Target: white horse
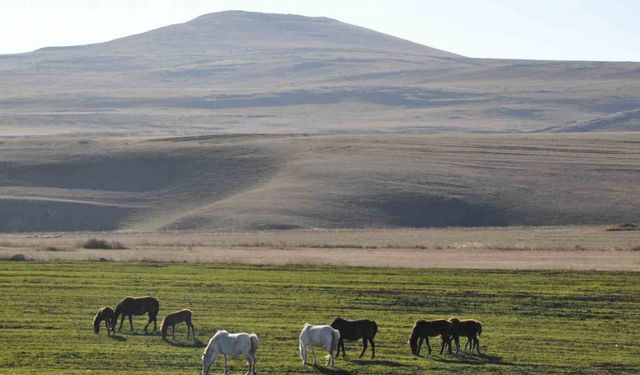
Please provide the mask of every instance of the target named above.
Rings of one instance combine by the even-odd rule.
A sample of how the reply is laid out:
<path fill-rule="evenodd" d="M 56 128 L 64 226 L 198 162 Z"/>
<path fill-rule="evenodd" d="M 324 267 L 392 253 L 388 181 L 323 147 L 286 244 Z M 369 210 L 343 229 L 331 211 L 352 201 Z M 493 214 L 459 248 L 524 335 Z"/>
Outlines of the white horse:
<path fill-rule="evenodd" d="M 246 356 L 249 366 L 247 375 L 251 375 L 256 374 L 255 364 L 256 360 L 255 354 L 258 347 L 258 338 L 256 334 L 240 333 L 229 334 L 227 331 L 219 330 L 210 340 L 202 356 L 203 364 L 202 375 L 208 374 L 218 354 L 223 354 L 225 363 L 224 366 L 224 374 L 228 374 L 227 356 L 235 358 Z"/>
<path fill-rule="evenodd" d="M 340 337 L 339 331 L 328 325 L 311 325 L 306 323 L 303 328 L 300 335 L 299 342 L 300 356 L 304 366 L 307 362 L 307 355 L 308 347 L 311 346 L 313 358 L 313 364 L 316 365 L 316 359 L 314 347 L 323 347 L 329 353 L 327 357 L 328 357 L 327 365 L 331 367 L 335 367 L 335 358 L 333 353 L 337 351 L 337 347 Z"/>

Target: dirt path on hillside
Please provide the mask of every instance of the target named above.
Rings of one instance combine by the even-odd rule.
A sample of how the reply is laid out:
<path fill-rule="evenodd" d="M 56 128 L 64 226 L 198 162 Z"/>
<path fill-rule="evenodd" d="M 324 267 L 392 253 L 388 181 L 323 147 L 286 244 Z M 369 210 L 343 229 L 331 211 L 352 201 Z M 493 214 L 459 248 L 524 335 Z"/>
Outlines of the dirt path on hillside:
<path fill-rule="evenodd" d="M 262 248 L 225 248 L 196 247 L 188 249 L 152 250 L 145 249 L 111 250 L 39 251 L 35 250 L 19 251 L 15 249 L 0 249 L 0 258 L 7 258 L 18 253 L 24 254 L 28 260 L 90 260 L 141 261 L 212 263 L 270 264 L 274 265 L 293 264 L 417 268 L 459 268 L 482 269 L 556 269 L 579 270 L 640 271 L 640 251 L 556 250 L 538 250 L 444 249 L 346 249 L 336 248 L 328 249 L 300 248 L 292 249 Z"/>

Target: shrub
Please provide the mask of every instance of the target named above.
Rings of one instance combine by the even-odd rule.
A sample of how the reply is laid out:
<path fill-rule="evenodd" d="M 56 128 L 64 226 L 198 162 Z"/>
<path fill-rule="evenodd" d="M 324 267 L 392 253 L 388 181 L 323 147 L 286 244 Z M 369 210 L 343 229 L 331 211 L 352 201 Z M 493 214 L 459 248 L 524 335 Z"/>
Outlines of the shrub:
<path fill-rule="evenodd" d="M 115 241 L 110 241 L 97 239 L 93 238 L 88 240 L 81 245 L 85 249 L 96 249 L 117 250 L 127 249 L 122 243 Z"/>

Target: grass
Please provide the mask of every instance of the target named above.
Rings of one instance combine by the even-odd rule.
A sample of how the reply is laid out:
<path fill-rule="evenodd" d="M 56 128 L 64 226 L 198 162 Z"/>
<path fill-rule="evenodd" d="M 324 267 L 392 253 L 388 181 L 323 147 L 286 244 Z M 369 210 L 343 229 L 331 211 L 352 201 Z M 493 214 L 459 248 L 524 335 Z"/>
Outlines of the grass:
<path fill-rule="evenodd" d="M 636 328 L 640 314 L 640 279 L 633 273 L 529 271 L 490 271 L 313 267 L 227 266 L 147 263 L 81 262 L 70 263 L 0 262 L 0 323 L 3 345 L 0 355 L 0 374 L 52 373 L 57 374 L 97 373 L 102 374 L 195 374 L 200 370 L 202 346 L 217 328 L 258 333 L 261 343 L 258 353 L 258 372 L 264 374 L 411 374 L 460 372 L 467 374 L 490 373 L 640 373 L 640 331 Z M 301 369 L 298 357 L 297 338 L 303 323 L 327 323 L 337 315 L 347 318 L 373 318 L 379 323 L 378 356 L 374 361 L 356 359 L 359 343 L 347 343 L 347 360 L 338 359 L 338 370 L 332 371 L 322 367 Z M 100 306 L 115 304 L 123 296 L 152 294 L 161 300 L 160 316 L 183 307 L 193 309 L 198 343 L 187 341 L 185 326 L 178 326 L 176 343 L 165 343 L 156 335 L 142 334 L 145 319 L 139 317 L 134 320 L 135 332 L 130 333 L 127 326 L 114 338 L 92 333 L 92 317 Z M 413 322 L 419 318 L 439 318 L 453 316 L 478 318 L 485 324 L 480 344 L 485 355 L 453 355 L 411 356 L 406 342 Z M 244 361 L 231 359 L 232 373 L 245 373 Z M 221 373 L 220 361 L 213 370 Z"/>

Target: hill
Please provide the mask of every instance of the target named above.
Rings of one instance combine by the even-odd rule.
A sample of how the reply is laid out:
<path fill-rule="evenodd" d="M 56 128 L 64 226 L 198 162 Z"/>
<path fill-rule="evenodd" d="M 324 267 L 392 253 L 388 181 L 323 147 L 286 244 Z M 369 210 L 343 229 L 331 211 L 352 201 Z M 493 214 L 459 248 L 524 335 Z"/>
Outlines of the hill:
<path fill-rule="evenodd" d="M 257 133 L 390 131 L 394 132 L 493 131 L 522 132 L 552 128 L 574 131 L 571 125 L 640 110 L 640 63 L 577 62 L 474 59 L 439 50 L 327 18 L 232 11 L 205 15 L 190 21 L 103 43 L 81 46 L 45 48 L 26 54 L 0 56 L 0 135 L 44 133 L 149 134 Z M 637 122 L 618 124 L 614 121 L 597 130 L 638 130 Z"/>
<path fill-rule="evenodd" d="M 535 225 L 606 224 L 638 221 L 640 186 L 638 182 L 640 159 L 640 135 L 635 133 L 584 134 L 474 135 L 374 135 L 216 136 L 154 139 L 148 138 L 41 138 L 5 140 L 0 149 L 0 213 L 0 232 L 71 230 L 224 230 L 314 228 L 366 228 Z"/>

